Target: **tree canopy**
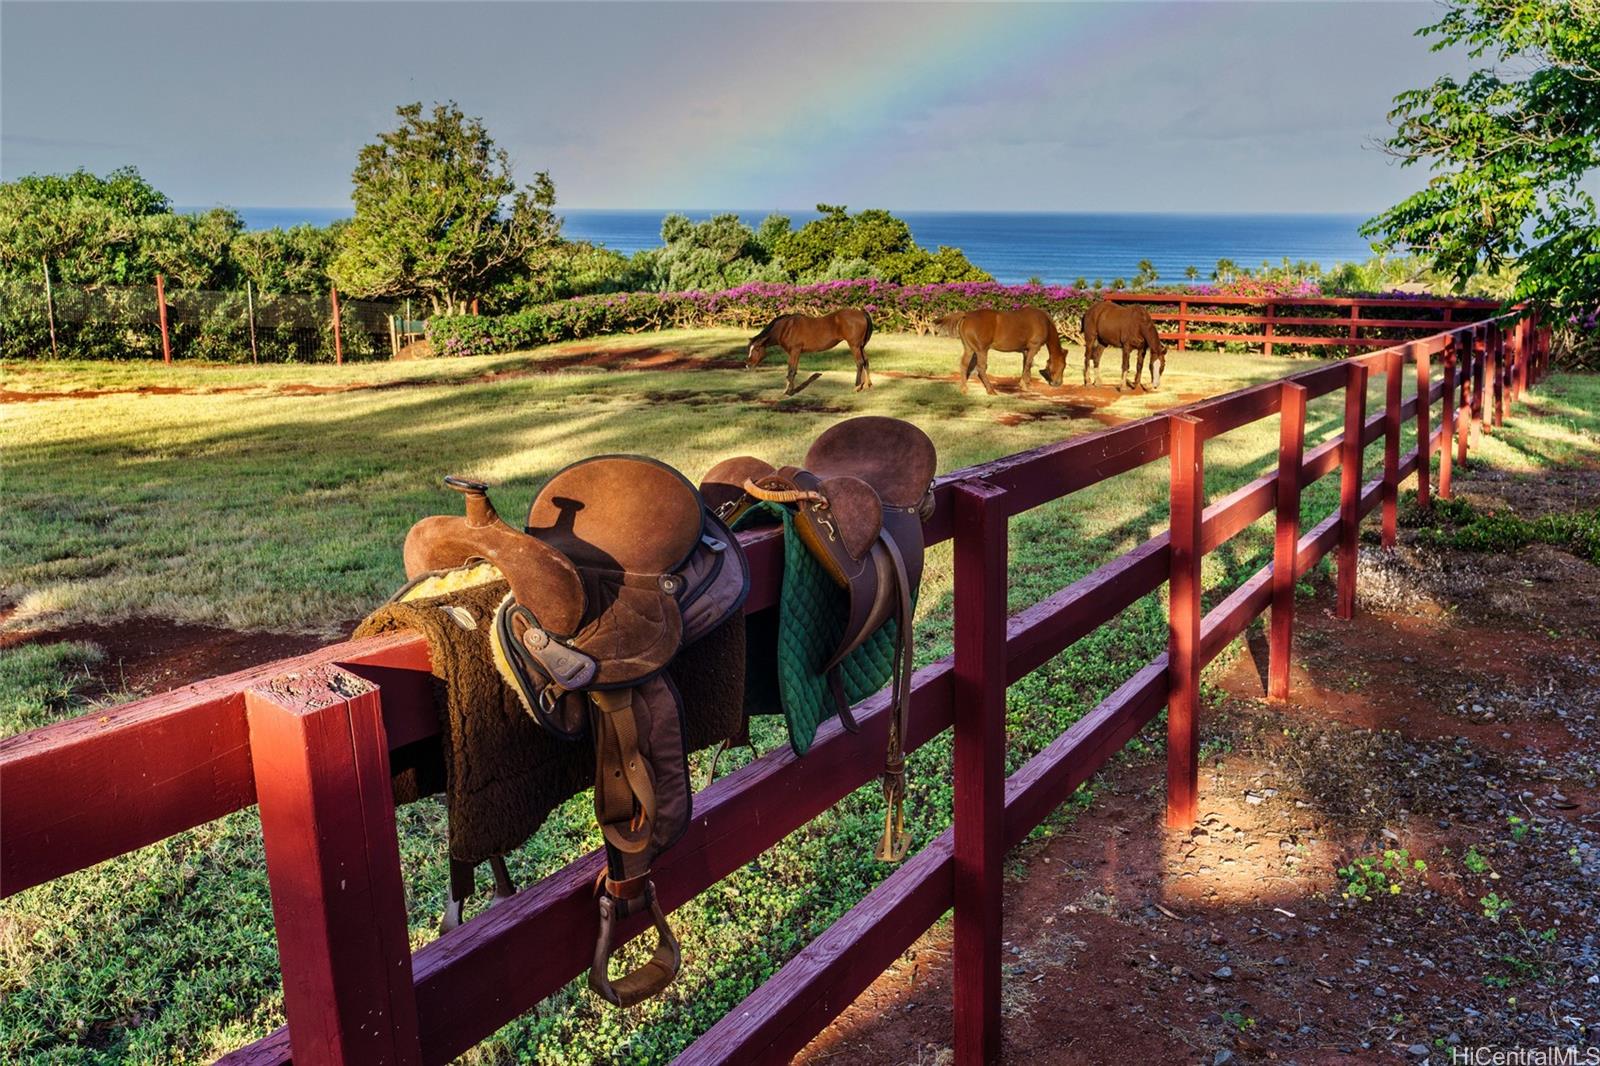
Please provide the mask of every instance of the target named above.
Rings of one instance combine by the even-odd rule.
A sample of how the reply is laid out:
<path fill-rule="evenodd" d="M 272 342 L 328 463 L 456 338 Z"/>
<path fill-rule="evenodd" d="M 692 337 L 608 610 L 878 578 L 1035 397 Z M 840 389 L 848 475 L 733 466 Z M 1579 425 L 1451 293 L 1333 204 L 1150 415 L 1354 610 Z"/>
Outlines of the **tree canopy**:
<path fill-rule="evenodd" d="M 1570 314 L 1591 313 L 1600 301 L 1600 223 L 1594 199 L 1583 186 L 1600 168 L 1600 0 L 1446 0 L 1445 17 L 1418 32 L 1434 39 L 1434 50 L 1464 45 L 1470 55 L 1489 64 L 1463 79 L 1443 75 L 1428 86 L 1399 94 L 1390 115 L 1395 130 L 1385 147 L 1406 166 L 1425 165 L 1433 173 L 1423 189 L 1367 223 L 1362 231 L 1387 246 L 1413 248 L 1462 289 L 1476 273 L 1517 266 L 1516 297 Z"/>
<path fill-rule="evenodd" d="M 397 108 L 400 124 L 361 150 L 352 176 L 355 217 L 342 233 L 331 273 L 339 287 L 355 295 L 379 297 L 418 296 L 430 300 L 436 311 L 465 310 L 471 299 L 488 293 L 508 273 L 525 268 L 541 249 L 559 239 L 559 221 L 553 213 L 556 189 L 547 172 L 537 172 L 531 185 L 517 186 L 508 154 L 491 140 L 481 119 L 467 117 L 453 101 L 425 112 L 419 102 Z"/>

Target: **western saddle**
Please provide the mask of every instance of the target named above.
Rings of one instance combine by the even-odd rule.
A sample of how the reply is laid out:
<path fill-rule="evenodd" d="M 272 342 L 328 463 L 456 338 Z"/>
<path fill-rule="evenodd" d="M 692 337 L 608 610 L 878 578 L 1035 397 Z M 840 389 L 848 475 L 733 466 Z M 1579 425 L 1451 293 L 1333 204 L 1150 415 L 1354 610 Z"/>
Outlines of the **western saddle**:
<path fill-rule="evenodd" d="M 893 704 L 883 783 L 888 809 L 877 857 L 894 862 L 906 855 L 904 745 L 910 694 L 912 607 L 923 564 L 922 522 L 931 513 L 935 447 L 919 428 L 893 418 L 862 417 L 839 423 L 818 436 L 801 467 L 776 468 L 746 455 L 716 464 L 698 489 L 670 466 L 641 456 L 609 455 L 581 460 L 556 473 L 538 492 L 522 530 L 498 516 L 483 483 L 452 476 L 444 481 L 465 495 L 465 515 L 423 518 L 406 536 L 403 554 L 408 579 L 491 566 L 510 588 L 494 613 L 488 641 L 499 674 L 545 731 L 567 740 L 587 739 L 594 747 L 594 803 L 608 862 L 598 882 L 600 929 L 588 983 L 604 999 L 624 1008 L 661 992 L 678 973 L 682 954 L 649 878 L 653 859 L 680 837 L 690 819 L 691 797 L 682 696 L 665 669 L 682 650 L 740 613 L 749 590 L 749 566 L 730 527 L 764 509 L 786 508 L 798 537 L 848 599 L 841 639 L 823 663 L 843 725 L 857 731 L 839 676 L 840 665 L 886 622 L 894 621 Z M 659 937 L 651 959 L 622 978 L 609 976 L 615 921 L 648 909 Z M 497 888 L 507 891 L 503 863 L 495 867 Z"/>

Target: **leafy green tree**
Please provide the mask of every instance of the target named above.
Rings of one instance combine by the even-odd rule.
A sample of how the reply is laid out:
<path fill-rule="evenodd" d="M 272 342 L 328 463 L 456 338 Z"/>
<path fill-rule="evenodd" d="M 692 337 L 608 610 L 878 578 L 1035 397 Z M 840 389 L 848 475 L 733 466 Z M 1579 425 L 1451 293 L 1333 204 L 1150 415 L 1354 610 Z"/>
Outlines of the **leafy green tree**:
<path fill-rule="evenodd" d="M 1138 288 L 1149 286 L 1159 279 L 1159 273 L 1150 259 L 1141 259 L 1137 265 L 1137 271 L 1133 281 L 1133 287 Z"/>
<path fill-rule="evenodd" d="M 483 295 L 507 275 L 525 269 L 534 253 L 558 239 L 560 223 L 554 214 L 555 188 L 547 172 L 537 172 L 532 185 L 517 186 L 508 153 L 494 145 L 481 119 L 467 117 L 453 101 L 424 112 L 420 102 L 398 107 L 399 125 L 362 149 L 352 178 L 355 217 L 341 233 L 331 275 L 340 288 L 358 296 L 419 296 L 430 301 L 435 312 L 465 311 L 471 299 Z"/>
<path fill-rule="evenodd" d="M 1185 268 L 1185 278 L 1190 281 L 1198 280 L 1200 273 L 1199 268 L 1191 264 Z"/>
<path fill-rule="evenodd" d="M 150 258 L 158 271 L 179 287 L 199 289 L 231 289 L 237 281 L 231 246 L 243 231 L 243 222 L 236 212 L 226 208 L 215 208 L 197 215 L 164 214 L 150 217 L 144 221 L 144 237 Z"/>
<path fill-rule="evenodd" d="M 232 253 L 238 274 L 251 282 L 258 291 L 270 293 L 325 294 L 329 285 L 329 269 L 337 249 L 339 232 L 349 223 L 340 220 L 327 227 L 318 227 L 307 224 L 240 233 L 232 240 Z"/>
<path fill-rule="evenodd" d="M 943 247 L 931 253 L 916 244 L 907 223 L 884 210 L 868 209 L 851 216 L 845 206 L 817 204 L 821 217 L 775 241 L 779 261 L 792 279 L 801 283 L 839 276 L 861 276 L 848 273 L 856 260 L 867 263 L 873 276 L 885 281 L 912 284 L 992 280 L 989 275 L 972 265 L 958 249 Z"/>
<path fill-rule="evenodd" d="M 129 166 L 100 177 L 80 169 L 68 175 L 33 175 L 0 185 L 0 275 L 15 279 L 42 280 L 42 263 L 48 259 L 53 277 L 62 283 L 84 285 L 142 285 L 152 280 L 156 268 L 148 253 L 148 220 L 172 216 L 169 201 Z"/>
<path fill-rule="evenodd" d="M 1517 297 L 1573 313 L 1591 310 L 1600 302 L 1600 219 L 1584 181 L 1600 169 L 1600 3 L 1595 0 L 1446 0 L 1445 17 L 1418 32 L 1434 39 L 1434 50 L 1460 46 L 1489 64 L 1461 80 L 1446 74 L 1425 87 L 1400 93 L 1389 116 L 1395 130 L 1385 147 L 1406 166 L 1425 165 L 1432 175 L 1423 189 L 1366 223 L 1362 231 L 1386 245 L 1413 248 L 1462 288 L 1474 274 L 1514 263 L 1520 267 Z"/>

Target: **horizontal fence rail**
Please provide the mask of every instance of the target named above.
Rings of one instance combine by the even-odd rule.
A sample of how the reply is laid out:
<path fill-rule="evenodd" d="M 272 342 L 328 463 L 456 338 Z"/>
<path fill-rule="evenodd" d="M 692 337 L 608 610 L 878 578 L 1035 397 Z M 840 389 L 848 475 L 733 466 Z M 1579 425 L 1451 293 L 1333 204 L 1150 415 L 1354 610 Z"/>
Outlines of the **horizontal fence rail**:
<path fill-rule="evenodd" d="M 1158 330 L 1163 342 L 1175 342 L 1178 351 L 1188 350 L 1195 343 L 1261 345 L 1264 354 L 1271 355 L 1280 347 L 1385 348 L 1413 333 L 1433 334 L 1459 324 L 1487 319 L 1496 313 L 1500 305 L 1492 300 L 1380 297 L 1259 297 L 1173 293 L 1109 293 L 1105 298 L 1114 302 L 1147 306 L 1153 319 L 1163 327 Z M 1247 330 L 1251 326 L 1262 327 L 1258 333 Z"/>
<path fill-rule="evenodd" d="M 1492 433 L 1513 401 L 1548 371 L 1548 334 L 1513 312 L 940 477 L 926 543 L 955 540 L 955 652 L 914 674 L 907 750 L 955 728 L 954 821 L 684 1052 L 681 1063 L 782 1061 L 803 1047 L 948 909 L 955 908 L 954 1009 L 957 1061 L 992 1062 L 1000 1052 L 1001 859 L 1164 708 L 1168 710 L 1168 824 L 1191 824 L 1198 790 L 1199 672 L 1258 617 L 1270 611 L 1269 697 L 1287 697 L 1296 579 L 1333 554 L 1340 616 L 1353 613 L 1357 538 L 1361 519 L 1380 510 L 1385 544 L 1393 542 L 1399 483 L 1415 475 L 1420 503 L 1450 495 L 1453 466 L 1465 460 L 1473 432 Z M 255 804 L 261 811 L 288 1026 L 225 1057 L 229 1063 L 445 1063 L 587 970 L 597 930 L 592 887 L 604 857 L 593 852 L 414 952 L 409 950 L 388 753 L 438 734 L 426 644 L 420 636 L 392 635 L 346 643 L 0 740 L 0 896 L 13 894 Z M 803 759 L 785 746 L 718 780 L 695 797 L 693 822 L 654 870 L 662 906 L 672 911 L 879 775 L 890 715 L 886 692 L 858 708 L 859 737 L 828 721 Z M 1170 528 L 1014 616 L 1007 617 L 1007 521 L 1030 509 L 1164 458 L 1170 464 Z M 1164 584 L 1169 587 L 1169 647 L 1009 777 L 1005 775 L 1005 689 Z M 1229 431 L 1275 416 L 1281 432 L 1273 470 L 1214 501 L 1205 494 L 1205 443 Z M 1203 557 L 1259 519 L 1276 513 L 1273 560 L 1204 612 L 1198 584 Z M 753 564 L 750 613 L 774 608 L 782 563 L 777 534 L 740 535 Z M 1337 391 L 1345 397 L 1342 432 L 1306 449 L 1306 404 Z M 1300 493 L 1338 470 L 1340 504 L 1309 529 L 1300 529 Z M 1382 441 L 1381 476 L 1362 480 L 1364 449 Z M 1366 411 L 1369 379 L 1385 376 L 1383 409 Z M 625 939 L 646 931 L 646 914 L 622 922 Z M 1414 422 L 1417 443 L 1401 453 L 1401 425 Z M 1416 392 L 1402 401 L 1402 378 L 1410 375 Z"/>

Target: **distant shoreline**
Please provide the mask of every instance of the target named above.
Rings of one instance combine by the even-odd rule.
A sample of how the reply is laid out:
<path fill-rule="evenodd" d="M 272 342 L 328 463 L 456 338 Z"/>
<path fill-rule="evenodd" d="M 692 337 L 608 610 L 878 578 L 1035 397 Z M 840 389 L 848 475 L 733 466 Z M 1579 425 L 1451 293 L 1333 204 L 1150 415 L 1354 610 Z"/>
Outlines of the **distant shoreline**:
<path fill-rule="evenodd" d="M 1180 282 L 1191 265 L 1205 281 L 1220 258 L 1254 269 L 1265 259 L 1276 265 L 1283 260 L 1317 262 L 1325 268 L 1368 259 L 1373 251 L 1357 230 L 1367 215 L 1340 213 L 1061 212 L 898 211 L 922 246 L 951 245 L 1003 283 L 1020 283 L 1035 278 L 1054 285 L 1133 278 L 1142 259 L 1151 260 L 1163 282 Z M 559 209 L 567 238 L 600 244 L 626 255 L 660 246 L 659 220 L 675 209 Z M 322 226 L 351 215 L 350 208 L 278 207 L 236 207 L 249 230 L 307 223 Z M 814 210 L 777 210 L 800 225 L 818 216 Z M 735 210 L 748 224 L 757 225 L 772 210 Z M 697 221 L 725 211 L 721 209 L 677 209 Z M 207 208 L 183 206 L 179 212 L 203 211 Z"/>

